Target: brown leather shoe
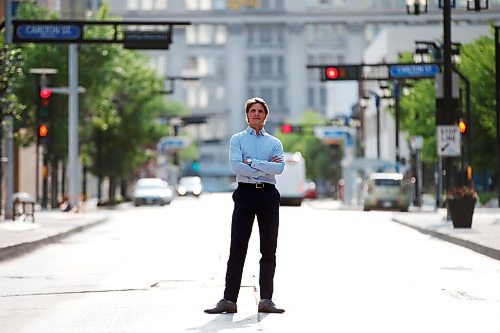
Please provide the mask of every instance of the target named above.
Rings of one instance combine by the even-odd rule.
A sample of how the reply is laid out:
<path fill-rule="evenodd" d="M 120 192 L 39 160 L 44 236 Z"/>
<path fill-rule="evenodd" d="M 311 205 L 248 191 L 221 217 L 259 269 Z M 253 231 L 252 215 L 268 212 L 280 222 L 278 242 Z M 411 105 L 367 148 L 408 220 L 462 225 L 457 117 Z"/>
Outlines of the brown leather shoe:
<path fill-rule="evenodd" d="M 236 313 L 237 311 L 237 307 L 236 303 L 223 299 L 221 299 L 214 308 L 204 310 L 204 312 L 210 314 L 231 313 Z"/>
<path fill-rule="evenodd" d="M 269 299 L 263 299 L 259 302 L 258 307 L 258 312 L 265 313 L 283 313 L 286 311 L 283 309 L 277 308 L 275 304 Z"/>

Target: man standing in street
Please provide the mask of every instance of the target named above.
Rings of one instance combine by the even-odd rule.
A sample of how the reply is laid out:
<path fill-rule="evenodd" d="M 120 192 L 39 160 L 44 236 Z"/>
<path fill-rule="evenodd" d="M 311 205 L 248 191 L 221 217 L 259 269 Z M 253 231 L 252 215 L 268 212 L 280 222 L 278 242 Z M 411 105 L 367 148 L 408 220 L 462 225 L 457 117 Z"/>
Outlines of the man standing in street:
<path fill-rule="evenodd" d="M 236 175 L 238 186 L 233 194 L 234 208 L 232 218 L 230 251 L 226 274 L 224 298 L 218 302 L 215 308 L 205 310 L 206 313 L 214 314 L 221 313 L 237 313 L 237 300 L 241 283 L 243 269 L 254 220 L 257 216 L 260 236 L 260 250 L 261 254 L 259 282 L 261 299 L 258 306 L 258 311 L 265 313 L 283 313 L 284 309 L 278 309 L 272 301 L 273 285 L 276 263 L 276 253 L 279 222 L 279 213 L 280 195 L 275 186 L 275 175 L 282 173 L 284 168 L 284 155 L 282 143 L 263 129 L 269 114 L 269 108 L 263 99 L 255 97 L 248 100 L 245 105 L 246 118 L 248 125 L 247 129 L 232 136 L 230 143 L 230 165 L 232 170 Z"/>

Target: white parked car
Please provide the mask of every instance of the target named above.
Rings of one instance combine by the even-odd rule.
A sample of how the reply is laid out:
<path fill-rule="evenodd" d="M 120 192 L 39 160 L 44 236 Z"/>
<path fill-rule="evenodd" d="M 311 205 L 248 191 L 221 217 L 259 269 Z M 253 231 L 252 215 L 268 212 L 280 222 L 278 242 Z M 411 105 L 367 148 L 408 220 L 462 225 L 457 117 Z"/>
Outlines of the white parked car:
<path fill-rule="evenodd" d="M 174 192 L 172 187 L 165 181 L 159 178 L 140 178 L 136 183 L 134 187 L 133 193 L 133 197 L 134 203 L 137 207 L 143 204 L 158 204 L 163 205 L 170 204 L 174 196 Z"/>
<path fill-rule="evenodd" d="M 193 195 L 197 197 L 203 192 L 203 186 L 201 180 L 201 178 L 197 176 L 187 176 L 185 177 L 181 177 L 177 188 L 177 193 L 181 196 L 189 195 Z"/>

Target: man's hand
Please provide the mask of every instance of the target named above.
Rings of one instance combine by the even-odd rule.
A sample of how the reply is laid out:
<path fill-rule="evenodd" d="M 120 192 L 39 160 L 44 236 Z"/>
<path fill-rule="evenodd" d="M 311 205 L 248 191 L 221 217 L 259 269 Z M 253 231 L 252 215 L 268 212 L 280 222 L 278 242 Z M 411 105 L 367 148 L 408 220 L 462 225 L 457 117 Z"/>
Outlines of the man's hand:
<path fill-rule="evenodd" d="M 271 162 L 280 163 L 282 162 L 282 159 L 280 157 L 276 156 L 274 156 L 271 160 Z"/>
<path fill-rule="evenodd" d="M 243 159 L 243 163 L 249 165 L 250 167 L 251 163 L 251 160 L 247 159 Z"/>

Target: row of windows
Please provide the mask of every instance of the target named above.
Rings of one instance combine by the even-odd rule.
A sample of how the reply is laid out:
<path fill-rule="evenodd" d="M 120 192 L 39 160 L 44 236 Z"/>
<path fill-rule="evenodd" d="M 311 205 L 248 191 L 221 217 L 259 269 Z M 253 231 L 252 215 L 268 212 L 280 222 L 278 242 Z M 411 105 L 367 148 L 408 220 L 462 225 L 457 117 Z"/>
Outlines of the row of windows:
<path fill-rule="evenodd" d="M 223 77 L 225 74 L 226 61 L 224 55 L 188 55 L 186 58 L 186 62 L 184 67 L 187 75 L 200 76 L 210 76 Z"/>
<path fill-rule="evenodd" d="M 261 56 L 249 56 L 247 59 L 247 69 L 249 78 L 254 78 L 258 77 L 263 78 L 283 77 L 285 72 L 284 69 L 284 56 L 259 55 Z"/>
<path fill-rule="evenodd" d="M 220 108 L 224 101 L 225 95 L 225 90 L 223 86 L 209 87 L 201 85 L 195 84 L 186 84 L 186 102 L 189 108 Z"/>
<path fill-rule="evenodd" d="M 253 8 L 265 10 L 274 9 L 280 10 L 284 9 L 284 0 L 185 0 L 184 6 L 187 11 L 200 11 L 223 10 L 237 10 Z M 127 0 L 127 10 L 132 11 L 137 11 L 142 10 L 142 11 L 165 10 L 168 8 L 168 0 Z"/>
<path fill-rule="evenodd" d="M 250 86 L 248 89 L 248 96 L 258 96 L 263 98 L 269 106 L 271 108 L 283 108 L 287 106 L 285 93 L 285 89 L 282 87 L 276 87 L 266 86 L 258 87 Z"/>
<path fill-rule="evenodd" d="M 248 28 L 247 39 L 249 46 L 254 46 L 258 45 L 267 46 L 274 45 L 281 46 L 285 44 L 284 30 L 284 26 L 280 25 L 263 24 L 258 26 L 251 26 Z"/>
<path fill-rule="evenodd" d="M 168 6 L 168 0 L 127 0 L 127 10 L 132 11 L 138 11 L 140 10 L 145 11 L 162 10 L 166 10 Z"/>
<path fill-rule="evenodd" d="M 189 45 L 222 45 L 226 44 L 227 36 L 227 31 L 226 26 L 222 25 L 198 24 L 196 25 L 190 25 L 186 27 L 186 43 Z"/>

